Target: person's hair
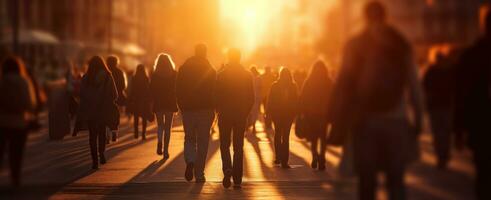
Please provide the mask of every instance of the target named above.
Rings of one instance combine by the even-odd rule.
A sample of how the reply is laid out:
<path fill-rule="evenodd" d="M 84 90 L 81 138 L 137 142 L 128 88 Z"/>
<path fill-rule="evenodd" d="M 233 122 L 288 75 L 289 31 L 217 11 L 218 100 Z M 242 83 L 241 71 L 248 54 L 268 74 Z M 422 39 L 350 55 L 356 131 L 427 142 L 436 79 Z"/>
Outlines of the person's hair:
<path fill-rule="evenodd" d="M 138 78 L 147 77 L 147 75 L 145 67 L 143 64 L 138 64 L 136 70 L 135 74 L 135 78 Z"/>
<path fill-rule="evenodd" d="M 170 55 L 164 53 L 160 53 L 156 59 L 154 63 L 154 73 L 161 75 L 167 75 L 174 71 L 175 71 L 175 65 Z"/>
<path fill-rule="evenodd" d="M 9 56 L 3 60 L 1 67 L 1 76 L 4 76 L 8 74 L 18 74 L 16 75 L 26 76 L 26 70 L 25 66 L 23 62 L 19 57 L 13 56 Z"/>
<path fill-rule="evenodd" d="M 270 66 L 266 66 L 264 67 L 265 73 L 268 73 L 272 72 L 272 68 Z"/>
<path fill-rule="evenodd" d="M 285 67 L 281 67 L 279 74 L 278 82 L 289 83 L 294 83 L 294 82 L 291 71 L 287 68 Z"/>
<path fill-rule="evenodd" d="M 119 62 L 119 58 L 118 57 L 114 55 L 111 55 L 107 57 L 106 61 L 107 65 L 109 68 L 111 70 L 118 67 Z"/>
<path fill-rule="evenodd" d="M 230 48 L 228 52 L 228 56 L 229 62 L 238 62 L 236 63 L 240 62 L 241 57 L 241 53 L 239 49 L 234 48 Z"/>
<path fill-rule="evenodd" d="M 366 20 L 370 23 L 375 22 L 383 22 L 385 21 L 387 16 L 385 6 L 380 2 L 376 0 L 366 3 L 364 7 L 364 16 Z"/>
<path fill-rule="evenodd" d="M 195 46 L 195 56 L 202 57 L 206 57 L 207 53 L 207 48 L 205 44 L 199 44 Z"/>
<path fill-rule="evenodd" d="M 111 74 L 110 70 L 109 70 L 104 61 L 100 56 L 94 56 L 89 60 L 88 65 L 88 67 L 86 75 L 88 80 L 89 84 L 94 84 L 97 76 L 100 72 L 104 72 L 107 74 Z"/>
<path fill-rule="evenodd" d="M 256 65 L 251 65 L 250 70 L 251 73 L 255 76 L 261 75 L 260 74 L 258 70 Z"/>
<path fill-rule="evenodd" d="M 308 76 L 307 81 L 312 81 L 316 83 L 323 84 L 328 82 L 329 78 L 329 73 L 326 65 L 323 61 L 319 60 L 318 59 L 313 65 Z"/>

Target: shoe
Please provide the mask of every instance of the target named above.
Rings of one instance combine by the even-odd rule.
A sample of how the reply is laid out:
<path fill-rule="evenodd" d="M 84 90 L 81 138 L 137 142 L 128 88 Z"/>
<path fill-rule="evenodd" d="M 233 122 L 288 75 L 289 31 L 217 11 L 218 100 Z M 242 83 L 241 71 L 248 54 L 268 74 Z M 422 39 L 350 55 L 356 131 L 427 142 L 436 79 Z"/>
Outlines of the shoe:
<path fill-rule="evenodd" d="M 274 165 L 280 165 L 281 163 L 281 161 L 279 160 L 274 160 Z"/>
<path fill-rule="evenodd" d="M 225 169 L 224 176 L 222 183 L 225 188 L 229 188 L 231 185 L 231 180 L 232 170 L 228 169 L 226 171 Z"/>
<path fill-rule="evenodd" d="M 189 181 L 193 180 L 194 172 L 193 173 L 194 169 L 194 163 L 188 163 L 186 166 L 185 174 L 185 178 L 188 182 Z"/>
<path fill-rule="evenodd" d="M 100 156 L 100 164 L 106 164 L 106 161 L 105 156 Z"/>
<path fill-rule="evenodd" d="M 320 171 L 324 171 L 326 168 L 325 163 L 324 162 L 320 162 L 318 166 L 318 170 Z"/>
<path fill-rule="evenodd" d="M 197 183 L 202 183 L 206 182 L 206 178 L 204 176 L 202 177 L 197 178 L 199 177 L 197 177 L 195 181 Z"/>
<path fill-rule="evenodd" d="M 242 189 L 241 184 L 234 184 L 233 188 L 236 189 L 241 189 L 241 187 Z"/>
<path fill-rule="evenodd" d="M 157 154 L 159 155 L 163 155 L 162 146 L 161 142 L 160 144 L 159 142 L 157 145 Z"/>
<path fill-rule="evenodd" d="M 92 169 L 96 170 L 99 169 L 98 165 L 99 164 L 95 163 L 92 165 Z"/>
<path fill-rule="evenodd" d="M 164 159 L 168 159 L 170 157 L 168 152 L 164 152 L 164 157 L 163 155 Z"/>
<path fill-rule="evenodd" d="M 317 159 L 313 159 L 311 163 L 311 168 L 313 169 L 317 169 L 318 165 L 318 160 Z"/>
<path fill-rule="evenodd" d="M 285 169 L 289 169 L 292 167 L 290 165 L 283 163 L 281 164 L 281 168 Z"/>
<path fill-rule="evenodd" d="M 118 133 L 114 131 L 113 133 L 112 131 L 112 141 L 115 142 L 117 141 L 117 136 L 118 138 L 117 134 Z"/>

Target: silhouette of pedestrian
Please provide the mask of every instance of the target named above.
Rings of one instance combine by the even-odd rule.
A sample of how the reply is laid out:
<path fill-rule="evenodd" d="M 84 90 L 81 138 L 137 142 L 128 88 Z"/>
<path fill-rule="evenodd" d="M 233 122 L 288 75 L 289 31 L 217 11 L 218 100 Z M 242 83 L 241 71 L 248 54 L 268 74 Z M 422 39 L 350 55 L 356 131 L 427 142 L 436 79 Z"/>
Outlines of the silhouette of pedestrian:
<path fill-rule="evenodd" d="M 106 162 L 105 154 L 106 140 L 106 128 L 116 131 L 119 124 L 119 111 L 116 104 L 118 96 L 117 90 L 113 79 L 111 73 L 104 62 L 102 58 L 98 56 L 94 56 L 89 60 L 87 72 L 82 79 L 80 91 L 80 104 L 77 116 L 77 121 L 74 136 L 76 136 L 77 131 L 88 128 L 89 132 L 89 139 L 91 155 L 93 163 L 92 168 L 97 170 L 100 164 L 105 164 Z"/>
<path fill-rule="evenodd" d="M 261 80 L 261 87 L 263 101 L 262 102 L 264 111 L 268 110 L 267 105 L 269 95 L 271 88 L 277 77 L 272 71 L 271 67 L 267 66 L 264 69 L 264 73 L 260 76 Z M 264 115 L 264 124 L 266 129 L 271 129 L 272 127 L 272 120 L 266 115 Z"/>
<path fill-rule="evenodd" d="M 451 137 L 455 97 L 454 96 L 455 85 L 450 83 L 454 83 L 454 71 L 450 64 L 445 60 L 444 55 L 440 54 L 437 57 L 436 63 L 430 66 L 423 79 L 423 84 L 425 91 L 426 108 L 428 110 L 431 121 L 431 125 L 433 137 L 433 144 L 437 159 L 437 167 L 440 169 L 446 169 L 450 158 Z"/>
<path fill-rule="evenodd" d="M 209 62 L 207 58 L 207 50 L 205 44 L 200 44 L 195 47 L 195 55 L 185 61 L 178 71 L 176 85 L 177 103 L 182 115 L 185 135 L 184 154 L 186 165 L 185 176 L 186 180 L 191 181 L 195 175 L 197 182 L 205 182 L 204 170 L 206 161 L 211 127 L 215 117 L 214 106 L 216 71 Z"/>
<path fill-rule="evenodd" d="M 127 83 L 125 74 L 119 67 L 119 58 L 113 55 L 112 56 L 108 56 L 106 60 L 108 68 L 112 74 L 116 87 L 118 94 L 118 99 L 116 100 L 117 106 L 118 104 L 120 111 L 122 107 L 126 105 L 126 95 L 125 90 L 127 86 Z M 113 142 L 117 141 L 117 136 L 118 138 L 117 131 L 115 130 L 111 130 L 111 136 Z M 109 143 L 110 138 L 108 135 L 107 138 L 107 143 Z"/>
<path fill-rule="evenodd" d="M 307 129 L 307 137 L 311 144 L 312 161 L 311 166 L 313 169 L 325 170 L 325 161 L 326 139 L 327 128 L 328 122 L 326 117 L 327 115 L 327 108 L 332 82 L 328 75 L 328 71 L 323 61 L 317 61 L 313 66 L 306 80 L 300 95 L 299 106 L 300 112 L 306 123 Z M 318 143 L 320 143 L 320 151 L 318 148 Z"/>
<path fill-rule="evenodd" d="M 27 76 L 25 67 L 21 59 L 16 57 L 11 56 L 6 58 L 2 63 L 1 67 L 0 82 L 0 166 L 2 165 L 3 157 L 5 151 L 8 146 L 10 172 L 11 182 L 14 187 L 19 187 L 21 183 L 21 179 L 22 163 L 28 132 L 30 128 L 30 123 L 33 118 L 33 112 L 36 107 L 36 98 L 32 84 Z"/>
<path fill-rule="evenodd" d="M 281 164 L 281 168 L 291 168 L 288 164 L 289 154 L 289 139 L 291 126 L 297 113 L 298 93 L 296 84 L 293 80 L 292 75 L 289 69 L 283 67 L 280 72 L 279 79 L 273 84 L 268 98 L 267 111 L 267 116 L 271 118 L 273 122 L 275 131 L 274 140 L 275 157 L 274 164 Z"/>
<path fill-rule="evenodd" d="M 168 150 L 174 113 L 178 111 L 177 107 L 176 92 L 176 78 L 177 74 L 174 63 L 169 54 L 160 54 L 155 61 L 154 68 L 155 70 L 151 77 L 150 86 L 150 90 L 153 100 L 153 111 L 156 115 L 158 128 L 157 155 L 164 155 L 164 159 L 169 159 L 169 154 Z M 162 150 L 162 139 L 164 143 Z"/>
<path fill-rule="evenodd" d="M 246 128 L 247 120 L 254 102 L 254 91 L 252 75 L 240 64 L 241 56 L 240 51 L 236 49 L 231 49 L 228 53 L 228 63 L 223 70 L 217 75 L 216 90 L 216 110 L 218 114 L 218 122 L 220 137 L 220 148 L 222 160 L 222 169 L 224 174 L 223 185 L 226 189 L 231 186 L 230 178 L 233 177 L 234 187 L 240 187 L 242 182 L 243 168 L 243 156 L 244 134 Z M 233 161 L 231 160 L 230 151 L 230 145 L 233 137 Z"/>
<path fill-rule="evenodd" d="M 255 97 L 253 106 L 249 115 L 247 126 L 247 129 L 252 126 L 252 133 L 256 135 L 256 127 L 255 125 L 260 113 L 260 109 L 261 103 L 263 99 L 262 94 L 262 84 L 259 71 L 258 70 L 256 66 L 251 66 L 250 71 L 253 77 L 254 89 L 254 93 Z"/>
<path fill-rule="evenodd" d="M 491 12 L 486 15 L 485 31 L 485 35 L 463 53 L 457 66 L 456 79 L 457 86 L 456 95 L 456 132 L 468 132 L 469 145 L 473 153 L 476 175 L 476 187 L 477 199 L 483 200 L 486 199 L 491 199 L 491 193 L 488 186 L 491 185 L 491 147 L 488 142 L 491 141 L 489 118 L 491 115 L 491 62 L 490 56 L 491 48 Z"/>
<path fill-rule="evenodd" d="M 131 89 L 128 98 L 128 107 L 129 111 L 133 114 L 134 122 L 134 136 L 136 140 L 139 136 L 139 121 L 141 118 L 142 124 L 142 130 L 141 132 L 142 140 L 146 140 L 146 135 L 147 121 L 153 121 L 153 114 L 151 108 L 151 103 L 150 84 L 144 64 L 139 64 L 133 77 L 132 82 Z"/>
<path fill-rule="evenodd" d="M 389 199 L 406 199 L 404 180 L 405 167 L 409 157 L 408 147 L 410 141 L 415 141 L 414 137 L 420 132 L 423 109 L 421 89 L 417 79 L 417 73 L 413 60 L 411 46 L 401 34 L 386 22 L 386 12 L 384 6 L 376 1 L 365 4 L 364 12 L 366 27 L 346 44 L 341 71 L 332 95 L 337 95 L 339 90 L 343 96 L 332 97 L 341 99 L 345 102 L 333 118 L 335 127 L 340 120 L 351 121 L 355 151 L 354 153 L 357 173 L 359 178 L 358 193 L 359 199 L 375 199 L 377 180 L 377 172 L 381 170 L 386 176 Z M 410 127 L 404 95 L 407 89 L 409 91 L 414 117 L 414 127 Z M 343 119 L 338 118 L 343 116 L 349 116 Z"/>

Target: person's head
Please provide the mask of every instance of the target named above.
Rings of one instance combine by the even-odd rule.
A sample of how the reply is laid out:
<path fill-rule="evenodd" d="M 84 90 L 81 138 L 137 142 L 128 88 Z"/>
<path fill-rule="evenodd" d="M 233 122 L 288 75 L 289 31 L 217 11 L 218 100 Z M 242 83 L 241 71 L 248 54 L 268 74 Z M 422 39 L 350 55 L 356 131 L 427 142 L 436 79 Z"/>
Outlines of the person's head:
<path fill-rule="evenodd" d="M 135 76 L 137 77 L 141 76 L 145 76 L 146 78 L 146 70 L 144 64 L 138 64 L 136 69 Z"/>
<path fill-rule="evenodd" d="M 367 3 L 364 7 L 364 16 L 366 21 L 368 25 L 385 23 L 386 19 L 387 16 L 385 7 L 383 4 L 376 0 Z"/>
<path fill-rule="evenodd" d="M 113 69 L 118 67 L 119 63 L 119 59 L 118 57 L 114 55 L 111 55 L 107 57 L 106 61 L 107 65 L 110 68 L 108 69 Z"/>
<path fill-rule="evenodd" d="M 154 63 L 154 67 L 155 73 L 162 74 L 168 74 L 173 71 L 175 71 L 175 65 L 170 55 L 164 53 L 160 53 L 162 54 L 159 54 Z"/>
<path fill-rule="evenodd" d="M 229 63 L 233 63 L 235 64 L 240 63 L 241 58 L 241 54 L 240 50 L 239 50 L 235 48 L 231 48 L 230 50 L 229 48 L 228 55 L 228 59 Z"/>
<path fill-rule="evenodd" d="M 270 66 L 265 66 L 265 68 L 264 69 L 266 74 L 268 74 L 272 72 L 272 70 Z"/>
<path fill-rule="evenodd" d="M 89 60 L 88 65 L 87 76 L 90 83 L 95 83 L 96 78 L 99 74 L 104 73 L 110 74 L 110 72 L 103 60 L 100 56 L 94 56 Z"/>
<path fill-rule="evenodd" d="M 256 65 L 252 65 L 250 68 L 250 72 L 255 76 L 261 75 L 260 74 L 258 70 Z"/>
<path fill-rule="evenodd" d="M 22 60 L 20 58 L 13 56 L 9 56 L 2 62 L 1 69 L 1 76 L 12 74 L 18 75 L 25 76 L 26 70 Z"/>
<path fill-rule="evenodd" d="M 290 70 L 289 69 L 285 67 L 281 67 L 279 74 L 279 76 L 278 81 L 281 82 L 288 83 L 292 83 L 293 81 L 292 75 Z"/>
<path fill-rule="evenodd" d="M 315 80 L 327 79 L 328 75 L 328 70 L 326 65 L 323 61 L 319 60 L 317 61 L 316 61 L 312 67 L 309 75 L 309 79 L 317 79 Z"/>
<path fill-rule="evenodd" d="M 207 48 L 205 44 L 199 44 L 195 46 L 195 56 L 205 58 L 207 55 Z"/>

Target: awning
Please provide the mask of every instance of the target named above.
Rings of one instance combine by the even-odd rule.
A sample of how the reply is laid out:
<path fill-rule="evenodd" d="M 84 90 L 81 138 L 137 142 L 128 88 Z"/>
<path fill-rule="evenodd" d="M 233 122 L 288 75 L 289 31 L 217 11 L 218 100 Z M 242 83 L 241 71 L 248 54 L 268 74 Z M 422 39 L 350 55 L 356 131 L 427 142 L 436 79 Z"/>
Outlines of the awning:
<path fill-rule="evenodd" d="M 54 35 L 48 32 L 39 30 L 20 30 L 18 39 L 20 44 L 51 44 L 53 45 L 58 44 L 61 42 Z M 12 37 L 13 31 L 9 31 L 5 33 L 4 38 L 2 38 L 1 43 L 12 43 L 13 35 Z"/>

